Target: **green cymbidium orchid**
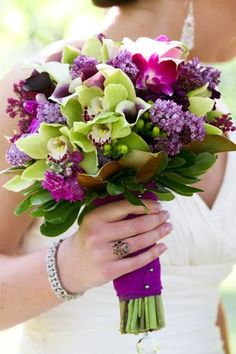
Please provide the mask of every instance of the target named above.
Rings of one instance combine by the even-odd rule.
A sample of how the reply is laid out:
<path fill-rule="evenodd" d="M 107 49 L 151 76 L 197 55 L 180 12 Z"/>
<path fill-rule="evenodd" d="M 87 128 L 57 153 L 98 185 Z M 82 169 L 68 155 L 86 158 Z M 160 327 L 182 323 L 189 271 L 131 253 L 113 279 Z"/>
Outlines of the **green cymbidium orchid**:
<path fill-rule="evenodd" d="M 189 109 L 192 113 L 200 117 L 204 116 L 213 109 L 214 104 L 214 100 L 210 98 L 212 94 L 208 89 L 208 83 L 205 84 L 205 85 L 197 89 L 190 91 L 187 96 L 188 96 L 190 104 Z"/>

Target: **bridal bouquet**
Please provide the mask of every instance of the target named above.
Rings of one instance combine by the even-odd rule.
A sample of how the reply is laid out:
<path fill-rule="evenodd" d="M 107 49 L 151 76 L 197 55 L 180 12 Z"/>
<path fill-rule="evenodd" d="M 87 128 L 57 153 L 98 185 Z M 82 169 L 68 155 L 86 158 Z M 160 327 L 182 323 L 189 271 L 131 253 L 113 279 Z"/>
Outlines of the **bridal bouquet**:
<path fill-rule="evenodd" d="M 52 237 L 62 234 L 77 220 L 80 225 L 85 214 L 98 205 L 123 198 L 136 205 L 144 205 L 141 197 L 169 201 L 177 194 L 189 196 L 202 191 L 192 186 L 215 162 L 218 152 L 236 150 L 236 145 L 222 134 L 235 129 L 230 114 L 224 114 L 216 110 L 216 102 L 220 95 L 218 88 L 220 74 L 218 70 L 200 65 L 198 59 L 187 60 L 188 50 L 183 43 L 169 40 L 165 35 L 156 39 L 140 38 L 135 42 L 127 38 L 118 43 L 99 35 L 86 41 L 81 49 L 66 45 L 63 50 L 61 62 L 48 62 L 35 65 L 30 77 L 14 85 L 15 98 L 9 98 L 7 110 L 11 118 L 18 117 L 18 129 L 9 139 L 10 146 L 6 154 L 10 167 L 2 172 L 15 174 L 4 186 L 7 190 L 23 193 L 24 199 L 15 209 L 16 216 L 28 211 L 32 217 L 44 217 L 41 234 Z M 138 333 L 161 328 L 165 324 L 161 300 L 160 264 L 158 259 L 149 265 L 115 280 L 114 285 L 120 300 L 122 333 Z"/>

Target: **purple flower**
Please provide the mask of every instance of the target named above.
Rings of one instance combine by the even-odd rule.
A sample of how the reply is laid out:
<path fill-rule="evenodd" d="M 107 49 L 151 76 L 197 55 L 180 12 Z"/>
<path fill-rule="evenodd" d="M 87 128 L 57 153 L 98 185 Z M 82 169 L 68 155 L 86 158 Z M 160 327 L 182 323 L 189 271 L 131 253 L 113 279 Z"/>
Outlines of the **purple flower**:
<path fill-rule="evenodd" d="M 187 61 L 180 64 L 178 68 L 178 72 L 179 72 L 176 85 L 177 88 L 182 88 L 186 92 L 188 92 L 201 87 L 207 83 L 209 83 L 208 87 L 211 91 L 215 90 L 218 85 L 220 81 L 220 71 L 211 67 L 205 67 L 201 65 L 198 58 L 194 58 L 191 60 Z"/>
<path fill-rule="evenodd" d="M 54 123 L 65 124 L 66 122 L 66 118 L 62 116 L 60 109 L 60 107 L 58 103 L 43 102 L 39 102 L 37 109 L 37 112 L 36 117 L 39 122 Z"/>
<path fill-rule="evenodd" d="M 198 117 L 190 112 L 183 111 L 181 106 L 170 100 L 165 100 L 157 99 L 153 107 L 150 111 L 150 116 L 151 122 L 154 126 L 158 126 L 161 130 L 162 134 L 154 139 L 154 142 L 152 148 L 154 152 L 161 151 L 165 151 L 168 155 L 173 156 L 179 153 L 183 146 L 194 140 L 201 140 L 205 137 L 204 118 L 202 117 Z"/>
<path fill-rule="evenodd" d="M 108 61 L 107 64 L 120 69 L 128 75 L 131 79 L 131 80 L 135 81 L 139 72 L 139 71 L 136 65 L 133 61 L 132 59 L 132 55 L 129 51 L 125 49 L 125 50 L 119 52 L 119 53 L 116 57 L 111 60 Z"/>
<path fill-rule="evenodd" d="M 76 176 L 74 176 L 66 177 L 51 171 L 46 171 L 44 178 L 44 180 L 42 183 L 42 187 L 50 192 L 55 201 L 58 202 L 61 200 L 65 200 L 70 202 L 74 202 L 83 200 L 85 196 L 84 190 L 82 188 L 79 184 Z"/>
<path fill-rule="evenodd" d="M 177 74 L 177 67 L 174 61 L 170 60 L 167 60 L 160 62 L 158 54 L 152 54 L 147 63 L 146 59 L 140 54 L 135 54 L 133 57 L 133 61 L 136 65 L 138 67 L 139 71 L 138 77 L 136 83 L 136 87 L 141 90 L 145 90 L 149 89 L 151 92 L 158 93 L 164 93 L 170 96 L 173 92 L 172 86 L 176 80 Z"/>
<path fill-rule="evenodd" d="M 81 77 L 83 81 L 94 75 L 97 71 L 96 67 L 97 63 L 97 61 L 95 58 L 83 55 L 81 55 L 76 58 L 75 59 L 72 65 L 71 70 L 71 75 L 72 79 L 76 79 L 77 77 Z"/>
<path fill-rule="evenodd" d="M 30 157 L 25 153 L 18 149 L 16 145 L 13 143 L 12 143 L 6 154 L 6 158 L 8 162 L 11 166 L 24 166 L 28 164 L 28 162 L 32 160 L 32 158 Z"/>

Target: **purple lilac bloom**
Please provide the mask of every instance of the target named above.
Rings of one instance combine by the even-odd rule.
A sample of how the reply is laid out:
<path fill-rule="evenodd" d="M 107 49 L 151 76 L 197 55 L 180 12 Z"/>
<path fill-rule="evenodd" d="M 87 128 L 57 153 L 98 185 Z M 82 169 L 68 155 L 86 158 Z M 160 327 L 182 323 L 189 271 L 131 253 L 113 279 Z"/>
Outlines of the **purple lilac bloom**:
<path fill-rule="evenodd" d="M 120 69 L 128 75 L 131 79 L 131 80 L 135 81 L 139 72 L 139 71 L 135 63 L 133 63 L 132 59 L 132 55 L 129 51 L 125 49 L 125 50 L 119 52 L 119 53 L 116 57 L 111 60 L 108 61 L 107 64 Z"/>
<path fill-rule="evenodd" d="M 209 84 L 208 88 L 211 90 L 215 90 L 218 85 L 220 81 L 220 71 L 214 68 L 209 66 L 205 67 L 201 65 L 198 58 L 192 58 L 194 59 L 184 62 L 179 65 L 178 70 L 179 72 L 176 87 L 181 88 L 185 91 L 188 92 L 203 86 L 208 82 Z"/>
<path fill-rule="evenodd" d="M 81 186 L 80 186 L 76 177 L 77 176 L 74 176 L 66 177 L 51 171 L 46 171 L 44 178 L 44 180 L 42 183 L 42 187 L 50 192 L 55 201 L 58 202 L 61 200 L 65 200 L 70 202 L 74 202 L 83 200 L 85 195 L 84 191 Z"/>
<path fill-rule="evenodd" d="M 183 111 L 181 106 L 170 100 L 165 100 L 157 99 L 153 107 L 150 111 L 150 117 L 151 121 L 154 126 L 158 126 L 161 130 L 163 134 L 155 138 L 154 139 L 153 148 L 152 146 L 154 152 L 161 151 L 165 151 L 168 155 L 173 156 L 179 153 L 182 147 L 192 141 L 197 140 L 202 140 L 205 135 L 204 122 L 204 118 L 195 116 L 193 113 Z"/>
<path fill-rule="evenodd" d="M 28 162 L 32 160 L 32 158 L 30 157 L 25 153 L 18 149 L 16 145 L 13 143 L 12 143 L 6 154 L 6 158 L 8 162 L 11 166 L 23 166 L 27 165 Z"/>
<path fill-rule="evenodd" d="M 37 109 L 36 119 L 40 121 L 40 122 L 53 123 L 65 124 L 66 122 L 66 118 L 62 116 L 60 109 L 60 107 L 58 103 L 43 102 L 39 102 Z"/>
<path fill-rule="evenodd" d="M 97 66 L 97 61 L 95 58 L 84 55 L 81 55 L 76 58 L 75 59 L 72 65 L 71 69 L 71 73 L 72 79 L 76 79 L 77 77 L 81 76 L 83 69 L 91 68 L 92 69 Z"/>

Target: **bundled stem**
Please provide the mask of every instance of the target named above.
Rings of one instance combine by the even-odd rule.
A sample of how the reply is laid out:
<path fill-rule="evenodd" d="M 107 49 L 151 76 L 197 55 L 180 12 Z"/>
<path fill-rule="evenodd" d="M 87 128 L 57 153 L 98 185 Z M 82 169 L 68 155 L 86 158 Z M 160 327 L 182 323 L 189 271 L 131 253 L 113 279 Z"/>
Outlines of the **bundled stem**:
<path fill-rule="evenodd" d="M 150 331 L 162 329 L 165 326 L 164 313 L 161 295 L 156 296 L 152 296 L 123 301 L 120 301 L 120 315 L 121 319 L 120 328 L 120 332 L 123 334 L 128 333 L 137 334 Z"/>

